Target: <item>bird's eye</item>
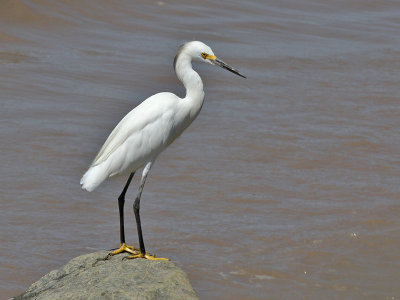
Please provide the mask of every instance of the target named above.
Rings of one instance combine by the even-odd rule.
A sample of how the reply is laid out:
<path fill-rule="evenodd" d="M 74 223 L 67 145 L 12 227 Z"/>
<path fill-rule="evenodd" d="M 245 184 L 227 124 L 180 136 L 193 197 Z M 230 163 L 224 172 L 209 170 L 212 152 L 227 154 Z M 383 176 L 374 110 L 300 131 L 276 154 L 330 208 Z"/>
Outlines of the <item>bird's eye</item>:
<path fill-rule="evenodd" d="M 204 58 L 202 59 L 206 59 L 208 55 L 208 54 L 204 52 L 202 54 L 201 52 L 201 56 Z"/>

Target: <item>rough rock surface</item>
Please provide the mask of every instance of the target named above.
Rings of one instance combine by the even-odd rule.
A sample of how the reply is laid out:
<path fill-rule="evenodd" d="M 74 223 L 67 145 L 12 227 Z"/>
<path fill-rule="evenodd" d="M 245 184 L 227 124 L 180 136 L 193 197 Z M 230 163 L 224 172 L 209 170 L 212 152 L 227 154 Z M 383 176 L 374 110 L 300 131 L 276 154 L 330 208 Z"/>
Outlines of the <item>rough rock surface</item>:
<path fill-rule="evenodd" d="M 128 255 L 122 254 L 117 255 L 104 260 L 109 251 L 101 251 L 74 258 L 61 268 L 52 271 L 30 286 L 26 292 L 12 299 L 132 299 L 198 299 L 185 273 L 173 263 L 169 261 L 151 261 L 144 259 L 137 259 L 129 260 L 122 258 Z"/>

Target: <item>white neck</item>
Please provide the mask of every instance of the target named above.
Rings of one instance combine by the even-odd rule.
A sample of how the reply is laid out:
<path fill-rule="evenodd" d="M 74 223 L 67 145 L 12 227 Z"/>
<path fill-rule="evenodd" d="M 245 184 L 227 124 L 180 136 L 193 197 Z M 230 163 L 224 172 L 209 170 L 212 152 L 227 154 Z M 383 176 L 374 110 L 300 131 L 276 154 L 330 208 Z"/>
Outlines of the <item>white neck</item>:
<path fill-rule="evenodd" d="M 194 119 L 200 111 L 204 101 L 204 96 L 203 83 L 198 73 L 193 70 L 190 56 L 183 53 L 178 56 L 176 61 L 175 68 L 176 74 L 179 80 L 182 82 L 186 89 L 186 95 L 184 99 L 190 106 L 190 117 Z"/>

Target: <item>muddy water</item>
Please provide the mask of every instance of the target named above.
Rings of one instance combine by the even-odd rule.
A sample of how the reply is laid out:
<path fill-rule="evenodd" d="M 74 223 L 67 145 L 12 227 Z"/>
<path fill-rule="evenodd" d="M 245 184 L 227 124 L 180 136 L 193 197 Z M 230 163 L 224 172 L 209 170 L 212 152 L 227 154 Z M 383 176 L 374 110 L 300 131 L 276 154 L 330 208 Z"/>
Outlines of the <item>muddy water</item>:
<path fill-rule="evenodd" d="M 195 66 L 205 81 L 206 101 L 201 114 L 183 136 L 158 158 L 145 188 L 141 210 L 145 241 L 150 251 L 176 261 L 187 273 L 201 299 L 400 299 L 400 180 L 400 108 L 399 104 L 400 6 L 399 1 L 274 1 L 231 1 L 224 3 L 190 1 L 185 3 L 153 1 L 14 1 L 0 2 L 0 133 L 1 139 L 0 190 L 0 281 L 1 299 L 18 294 L 43 275 L 74 257 L 94 250 L 117 247 L 119 240 L 117 197 L 126 179 L 118 178 L 107 182 L 93 193 L 80 190 L 79 179 L 113 127 L 131 109 L 147 97 L 159 91 L 171 91 L 183 96 L 185 92 L 173 74 L 172 61 L 179 43 L 190 40 L 201 40 L 210 45 L 216 54 L 248 76 L 247 80 L 208 65 Z M 126 210 L 128 242 L 138 245 L 131 206 L 137 184 L 137 179 L 129 192 Z"/>

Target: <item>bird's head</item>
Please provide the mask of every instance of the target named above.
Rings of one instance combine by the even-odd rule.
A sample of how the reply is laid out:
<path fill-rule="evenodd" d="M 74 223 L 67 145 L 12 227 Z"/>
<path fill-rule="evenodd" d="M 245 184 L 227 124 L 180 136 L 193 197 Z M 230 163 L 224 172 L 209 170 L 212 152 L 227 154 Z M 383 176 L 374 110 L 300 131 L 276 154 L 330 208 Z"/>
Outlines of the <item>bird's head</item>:
<path fill-rule="evenodd" d="M 178 52 L 175 58 L 174 65 L 177 58 L 180 54 L 185 54 L 189 56 L 195 60 L 209 63 L 213 65 L 219 66 L 241 77 L 246 78 L 245 76 L 241 74 L 238 70 L 235 69 L 216 57 L 211 48 L 205 44 L 199 41 L 192 41 L 182 45 L 178 50 Z"/>

